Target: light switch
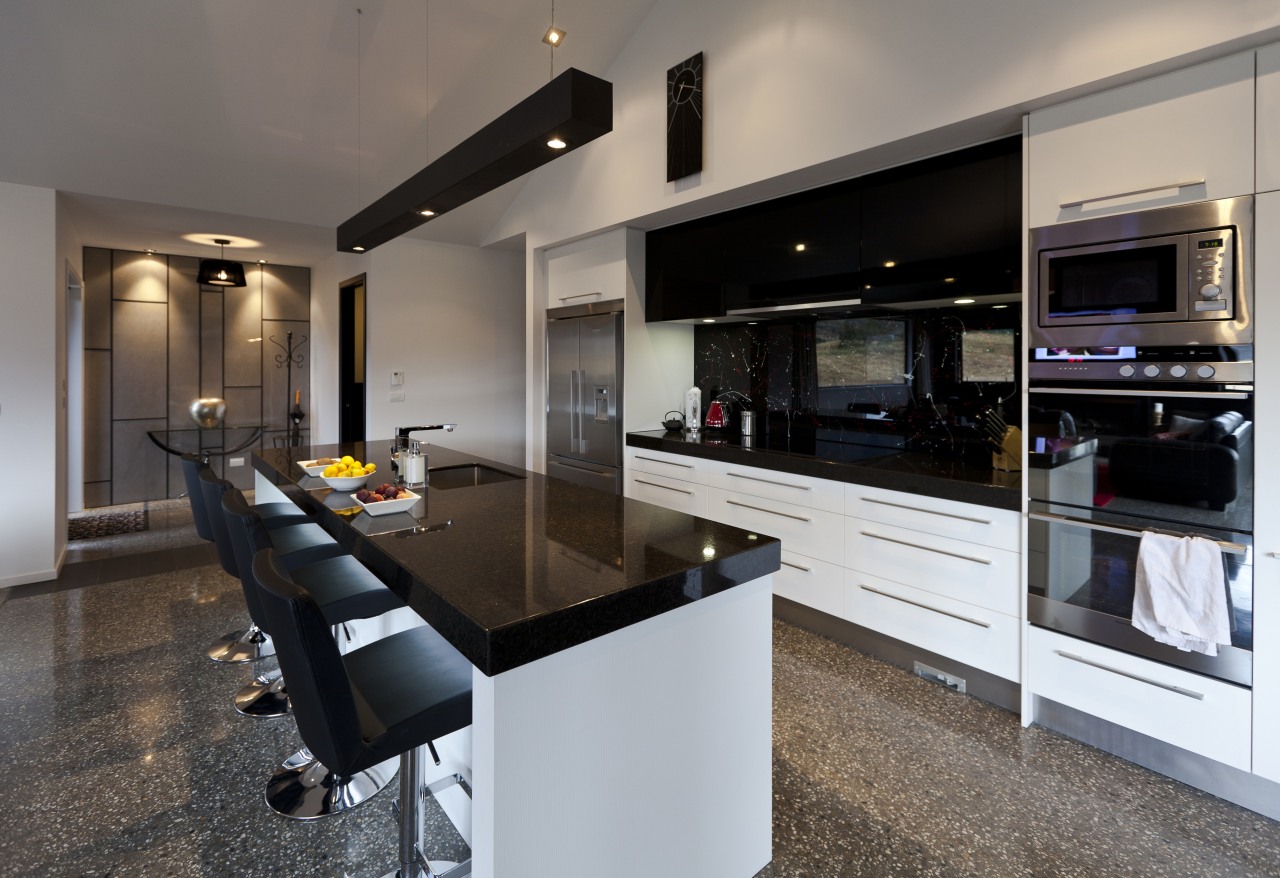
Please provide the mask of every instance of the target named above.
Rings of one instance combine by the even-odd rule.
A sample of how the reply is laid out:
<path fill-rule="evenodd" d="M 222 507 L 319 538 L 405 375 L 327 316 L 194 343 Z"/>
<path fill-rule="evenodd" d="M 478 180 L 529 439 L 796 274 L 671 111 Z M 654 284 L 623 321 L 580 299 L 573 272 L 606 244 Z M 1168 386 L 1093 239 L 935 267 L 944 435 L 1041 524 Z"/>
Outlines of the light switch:
<path fill-rule="evenodd" d="M 389 402 L 405 402 L 405 395 L 403 391 L 391 391 L 389 395 Z"/>
<path fill-rule="evenodd" d="M 404 371 L 393 371 L 391 374 L 391 378 L 390 383 L 392 387 L 398 387 L 403 385 L 404 381 Z"/>

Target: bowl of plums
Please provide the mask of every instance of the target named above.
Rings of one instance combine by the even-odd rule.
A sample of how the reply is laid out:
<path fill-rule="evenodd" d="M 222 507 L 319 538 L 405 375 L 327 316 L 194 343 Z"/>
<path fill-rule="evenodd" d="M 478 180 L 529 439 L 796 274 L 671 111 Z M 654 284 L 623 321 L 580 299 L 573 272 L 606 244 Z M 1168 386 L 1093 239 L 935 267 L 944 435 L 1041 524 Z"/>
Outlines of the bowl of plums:
<path fill-rule="evenodd" d="M 388 483 L 384 483 L 373 489 L 362 489 L 351 496 L 356 503 L 371 515 L 382 515 L 409 510 L 421 496 L 406 489 Z"/>

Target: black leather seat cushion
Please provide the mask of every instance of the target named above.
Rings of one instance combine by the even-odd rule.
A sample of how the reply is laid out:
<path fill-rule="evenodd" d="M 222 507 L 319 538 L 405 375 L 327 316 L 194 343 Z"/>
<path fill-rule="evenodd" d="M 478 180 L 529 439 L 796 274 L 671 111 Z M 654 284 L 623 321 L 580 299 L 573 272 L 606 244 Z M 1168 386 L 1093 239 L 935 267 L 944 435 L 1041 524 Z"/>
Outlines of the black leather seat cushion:
<path fill-rule="evenodd" d="M 403 602 L 367 568 L 349 553 L 294 568 L 290 571 L 291 579 L 312 595 L 329 625 L 354 619 L 375 617 L 404 606 Z"/>
<path fill-rule="evenodd" d="M 286 567 L 291 570 L 326 559 L 337 557 L 348 553 L 321 527 L 313 523 L 289 525 L 272 529 L 265 521 L 261 522 L 268 527 L 270 545 L 284 556 Z M 248 508 L 256 513 L 257 507 L 252 506 Z M 255 551 L 265 546 L 254 546 Z"/>

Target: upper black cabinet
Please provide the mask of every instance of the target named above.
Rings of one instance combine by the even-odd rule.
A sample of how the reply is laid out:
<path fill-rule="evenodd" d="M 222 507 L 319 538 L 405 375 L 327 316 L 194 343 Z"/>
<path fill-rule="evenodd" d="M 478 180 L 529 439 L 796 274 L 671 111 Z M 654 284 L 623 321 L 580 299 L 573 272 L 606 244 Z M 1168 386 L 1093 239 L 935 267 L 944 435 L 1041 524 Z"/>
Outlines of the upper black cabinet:
<path fill-rule="evenodd" d="M 1015 291 L 1019 282 L 1021 173 L 1020 138 L 1013 137 L 859 178 L 647 233 L 646 320 L 653 321 L 719 316 L 732 309 L 860 297 L 873 302 L 878 292 L 895 287 L 928 289 L 944 282 L 989 292 Z"/>

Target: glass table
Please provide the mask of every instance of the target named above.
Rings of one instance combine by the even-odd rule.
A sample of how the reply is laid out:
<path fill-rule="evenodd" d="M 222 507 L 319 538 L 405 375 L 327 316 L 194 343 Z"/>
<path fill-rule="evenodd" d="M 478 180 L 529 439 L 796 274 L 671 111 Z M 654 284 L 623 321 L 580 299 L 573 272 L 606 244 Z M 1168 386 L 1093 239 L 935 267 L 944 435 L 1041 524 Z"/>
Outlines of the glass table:
<path fill-rule="evenodd" d="M 195 426 L 148 431 L 147 435 L 153 443 L 167 453 L 177 456 L 188 453 L 199 455 L 206 462 L 213 456 L 225 456 L 245 449 L 260 441 L 266 425 L 226 426 L 203 428 Z"/>

